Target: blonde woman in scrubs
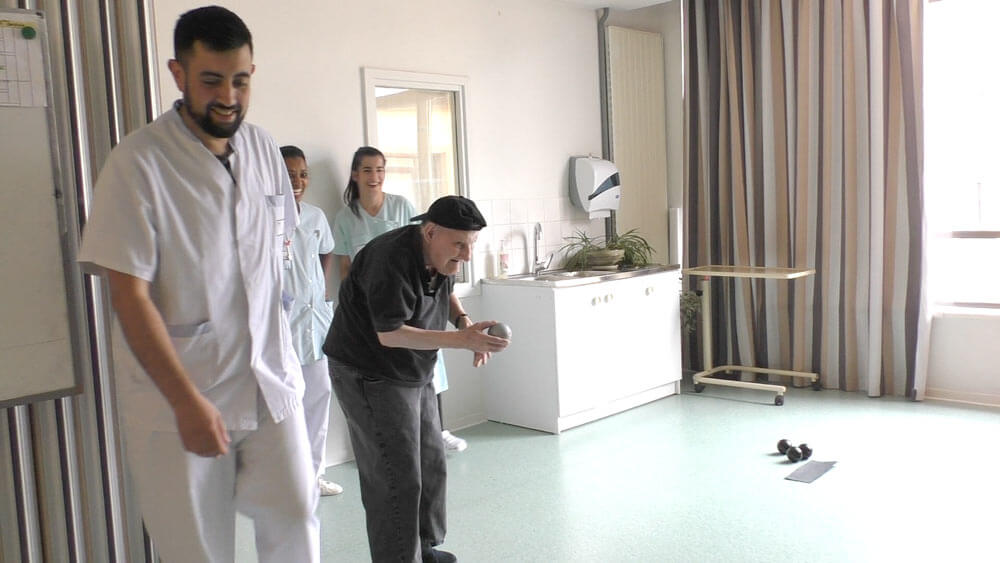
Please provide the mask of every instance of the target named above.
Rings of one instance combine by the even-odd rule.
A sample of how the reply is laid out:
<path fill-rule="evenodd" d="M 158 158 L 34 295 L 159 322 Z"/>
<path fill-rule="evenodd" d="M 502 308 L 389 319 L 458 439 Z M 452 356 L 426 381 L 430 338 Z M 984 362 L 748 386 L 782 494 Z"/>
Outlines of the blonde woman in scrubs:
<path fill-rule="evenodd" d="M 351 176 L 344 194 L 345 207 L 336 216 L 334 222 L 334 235 L 335 243 L 333 254 L 337 256 L 341 281 L 347 277 L 352 261 L 358 252 L 371 240 L 381 234 L 409 224 L 411 218 L 417 214 L 415 208 L 404 196 L 383 192 L 386 159 L 383 153 L 374 147 L 363 146 L 354 153 L 351 166 Z M 438 396 L 439 414 L 441 411 L 440 394 L 448 389 L 447 378 L 443 356 L 439 350 L 435 366 L 433 382 Z M 467 447 L 466 441 L 443 429 L 442 435 L 446 448 L 452 451 L 464 451 Z"/>

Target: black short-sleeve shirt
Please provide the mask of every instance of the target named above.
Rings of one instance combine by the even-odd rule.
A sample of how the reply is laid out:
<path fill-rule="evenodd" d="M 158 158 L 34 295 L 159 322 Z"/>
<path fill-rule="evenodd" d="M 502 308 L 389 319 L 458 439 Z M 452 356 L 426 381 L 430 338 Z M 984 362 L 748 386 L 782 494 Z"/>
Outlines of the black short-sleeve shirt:
<path fill-rule="evenodd" d="M 352 366 L 372 377 L 406 385 L 422 385 L 430 381 L 438 351 L 385 347 L 379 341 L 376 333 L 393 331 L 404 325 L 430 330 L 446 330 L 454 278 L 440 274 L 430 275 L 424 263 L 420 225 L 409 225 L 383 234 L 371 240 L 355 257 L 347 277 L 341 284 L 338 305 L 323 347 L 324 352 L 333 359 Z"/>

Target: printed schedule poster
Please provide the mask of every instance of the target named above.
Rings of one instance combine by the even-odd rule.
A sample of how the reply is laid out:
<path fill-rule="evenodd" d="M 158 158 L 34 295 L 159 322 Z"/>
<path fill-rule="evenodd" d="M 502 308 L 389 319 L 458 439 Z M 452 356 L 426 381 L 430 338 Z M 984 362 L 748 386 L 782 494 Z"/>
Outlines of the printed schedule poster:
<path fill-rule="evenodd" d="M 9 14 L 0 14 L 0 107 L 45 107 L 47 103 L 46 85 L 44 72 L 42 36 L 40 26 L 41 18 L 35 17 L 20 18 Z"/>

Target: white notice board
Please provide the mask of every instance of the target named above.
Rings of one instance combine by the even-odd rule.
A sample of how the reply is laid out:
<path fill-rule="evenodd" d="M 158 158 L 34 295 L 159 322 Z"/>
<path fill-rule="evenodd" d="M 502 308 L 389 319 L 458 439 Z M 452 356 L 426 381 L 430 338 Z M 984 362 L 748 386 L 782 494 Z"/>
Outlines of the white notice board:
<path fill-rule="evenodd" d="M 0 236 L 0 392 L 0 408 L 62 396 L 81 391 L 80 378 L 74 361 L 75 339 L 80 304 L 74 248 L 71 244 L 78 237 L 67 228 L 67 201 L 75 201 L 75 190 L 64 182 L 59 159 L 66 147 L 57 139 L 48 61 L 48 38 L 43 14 L 35 11 L 0 9 Z"/>

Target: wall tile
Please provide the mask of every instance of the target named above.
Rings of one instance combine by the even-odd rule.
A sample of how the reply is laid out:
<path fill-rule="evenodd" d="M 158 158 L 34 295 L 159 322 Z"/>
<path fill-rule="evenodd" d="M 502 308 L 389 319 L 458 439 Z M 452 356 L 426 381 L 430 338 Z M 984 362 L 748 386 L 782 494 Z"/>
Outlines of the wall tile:
<path fill-rule="evenodd" d="M 496 200 L 492 200 L 492 210 L 494 222 L 498 225 L 510 225 L 510 200 L 504 199 L 498 199 Z"/>
<path fill-rule="evenodd" d="M 512 249 L 524 249 L 527 247 L 530 234 L 529 233 L 529 223 L 521 223 L 519 224 L 512 224 L 510 232 L 510 243 Z"/>
<path fill-rule="evenodd" d="M 528 221 L 528 200 L 522 199 L 510 200 L 510 216 L 509 223 L 512 224 L 524 223 Z"/>
<path fill-rule="evenodd" d="M 525 222 L 536 223 L 544 220 L 545 206 L 545 199 L 531 199 L 527 201 L 527 207 L 528 213 Z"/>
<path fill-rule="evenodd" d="M 490 223 L 487 218 L 488 225 L 478 232 L 479 233 L 475 247 L 475 252 L 485 252 L 489 246 L 491 249 L 494 238 L 496 226 Z"/>
<path fill-rule="evenodd" d="M 562 244 L 562 222 L 555 221 L 553 222 L 547 222 L 543 224 L 543 244 L 550 246 Z"/>
<path fill-rule="evenodd" d="M 493 200 L 475 200 L 476 205 L 480 211 L 487 223 L 487 225 L 491 225 L 495 222 L 494 218 L 493 209 Z"/>
<path fill-rule="evenodd" d="M 560 198 L 560 219 L 565 220 L 570 220 L 574 215 L 578 208 L 574 206 L 569 196 L 564 198 Z"/>
<path fill-rule="evenodd" d="M 562 211 L 562 198 L 548 198 L 544 200 L 544 211 L 542 220 L 547 222 L 563 220 Z"/>
<path fill-rule="evenodd" d="M 508 273 L 510 275 L 528 272 L 528 253 L 522 248 L 513 250 L 510 254 L 510 258 L 509 263 L 510 269 Z"/>
<path fill-rule="evenodd" d="M 507 224 L 499 224 L 493 228 L 493 241 L 492 248 L 497 252 L 498 252 L 503 242 L 505 248 L 510 249 L 511 241 L 511 227 Z"/>

